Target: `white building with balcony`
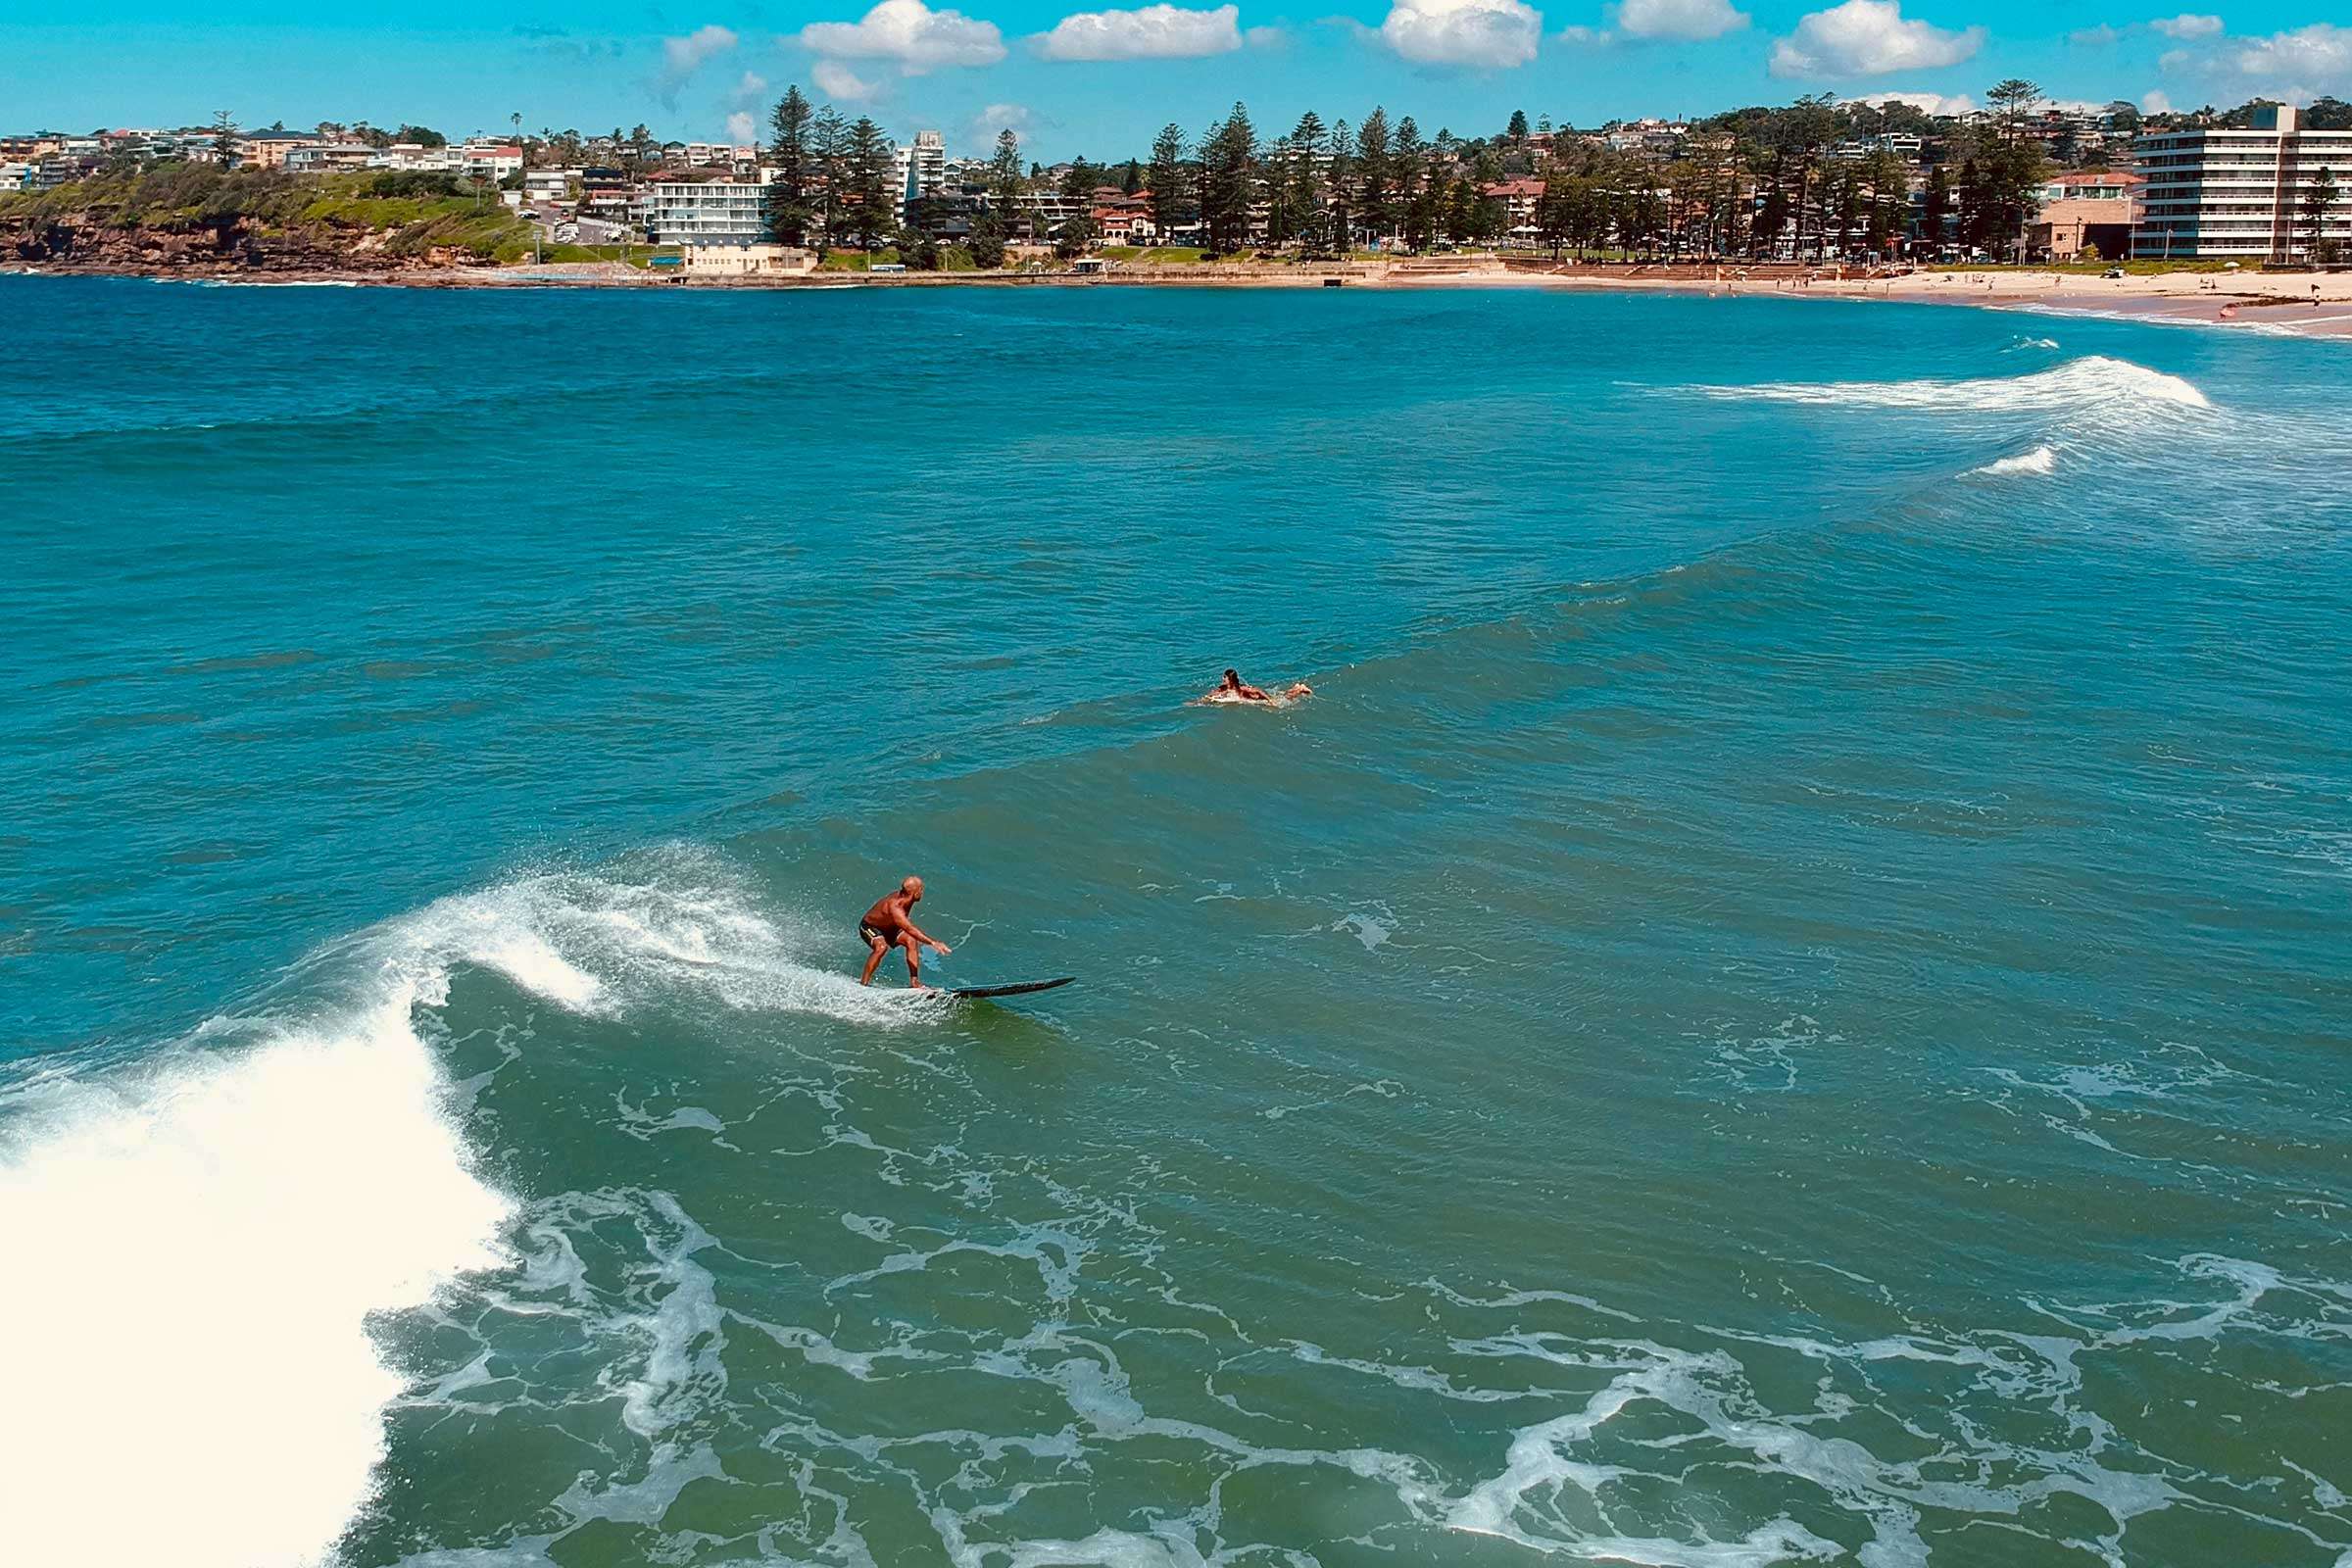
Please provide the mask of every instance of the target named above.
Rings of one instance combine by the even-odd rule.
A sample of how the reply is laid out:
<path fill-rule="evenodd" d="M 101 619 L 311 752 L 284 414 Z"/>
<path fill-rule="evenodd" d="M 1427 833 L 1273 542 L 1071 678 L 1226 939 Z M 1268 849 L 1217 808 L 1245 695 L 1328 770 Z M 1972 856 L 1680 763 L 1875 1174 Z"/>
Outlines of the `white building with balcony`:
<path fill-rule="evenodd" d="M 465 172 L 476 177 L 498 180 L 522 172 L 524 166 L 524 152 L 519 146 L 499 143 L 470 141 L 458 150 Z"/>
<path fill-rule="evenodd" d="M 417 143 L 395 143 L 381 151 L 375 160 L 377 167 L 405 172 L 462 172 L 466 167 L 462 149 L 445 145 L 427 146 Z"/>
<path fill-rule="evenodd" d="M 378 155 L 376 149 L 364 142 L 317 142 L 289 148 L 281 165 L 287 172 L 302 174 L 322 174 L 373 168 Z"/>
<path fill-rule="evenodd" d="M 895 186 L 903 203 L 943 195 L 948 185 L 948 165 L 942 133 L 936 130 L 917 131 L 912 145 L 893 148 Z"/>
<path fill-rule="evenodd" d="M 2352 131 L 2301 130 L 2293 106 L 2258 108 L 2250 128 L 2192 128 L 2143 133 L 2134 144 L 2134 168 L 2143 177 L 2141 211 L 2132 235 L 2133 256 L 2144 259 L 2232 259 L 2285 263 L 2305 254 L 2309 230 L 2305 208 L 2308 192 L 2324 168 L 2332 172 L 2339 198 L 2324 220 L 2322 236 L 2340 245 L 2352 244 Z"/>
<path fill-rule="evenodd" d="M 656 178 L 646 187 L 646 222 L 656 244 L 691 247 L 717 244 L 747 246 L 763 242 L 767 236 L 767 185 L 758 180 Z"/>

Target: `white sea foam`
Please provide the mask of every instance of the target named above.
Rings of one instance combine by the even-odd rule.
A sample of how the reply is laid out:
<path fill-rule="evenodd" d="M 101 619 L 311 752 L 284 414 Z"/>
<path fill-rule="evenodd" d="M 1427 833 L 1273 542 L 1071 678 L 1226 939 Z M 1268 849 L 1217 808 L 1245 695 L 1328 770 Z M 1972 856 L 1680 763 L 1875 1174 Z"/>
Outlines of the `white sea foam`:
<path fill-rule="evenodd" d="M 2211 403 L 2195 385 L 2180 377 L 2105 356 L 2088 356 L 2052 368 L 2013 377 L 1971 379 L 1803 383 L 1787 382 L 1694 388 L 1704 396 L 1737 400 L 1759 400 L 1807 405 L 1918 410 L 1943 412 L 2096 414 L 2115 409 L 2208 409 Z"/>
<path fill-rule="evenodd" d="M 937 1010 L 912 1005 L 896 990 L 863 987 L 844 968 L 820 967 L 794 957 L 825 940 L 763 912 L 710 859 L 681 852 L 667 858 L 656 874 L 640 879 L 560 871 L 524 877 L 486 891 L 445 899 L 394 924 L 388 940 L 446 973 L 448 954 L 496 971 L 537 996 L 584 1013 L 618 1013 L 651 996 L 703 998 L 733 1010 L 811 1013 L 877 1028 L 902 1028 L 937 1019 Z M 844 958 L 860 956 L 845 934 L 835 945 Z M 385 939 L 371 932 L 358 941 L 379 945 Z"/>
<path fill-rule="evenodd" d="M 13 1418 L 0 1425 L 0 1475 L 13 1501 L 0 1512 L 0 1560 L 27 1563 L 90 1562 L 94 1531 L 115 1542 L 145 1541 L 177 1565 L 228 1568 L 314 1562 L 329 1549 L 368 1495 L 383 1445 L 380 1410 L 403 1387 L 367 1331 L 368 1313 L 421 1302 L 453 1272 L 496 1266 L 508 1202 L 476 1176 L 444 1108 L 435 1059 L 411 1025 L 412 984 L 399 984 L 356 1014 L 296 1027 L 233 1056 L 186 1055 L 134 1081 L 73 1086 L 11 1118 L 0 1151 L 0 1249 L 16 1277 L 0 1298 L 0 1345 L 11 1347 Z"/>
<path fill-rule="evenodd" d="M 614 1011 L 653 987 L 694 988 L 729 1007 L 786 1007 L 904 1028 L 931 1015 L 785 957 L 780 933 L 722 886 L 670 887 L 556 873 L 448 900 L 328 947 L 299 971 L 342 1002 L 289 1004 L 205 1029 L 136 1069 L 85 1078 L 46 1074 L 0 1103 L 0 1256 L 11 1260 L 12 1288 L 0 1294 L 0 1341 L 12 1353 L 15 1419 L 0 1424 L 0 1562 L 87 1562 L 90 1534 L 170 1544 L 165 1555 L 183 1568 L 254 1568 L 319 1561 L 368 1497 L 384 1445 L 382 1413 L 405 1384 L 368 1331 L 368 1314 L 421 1304 L 458 1273 L 510 1266 L 511 1203 L 478 1174 L 452 1115 L 453 1094 L 422 1028 L 463 966 L 492 970 L 543 1002 L 579 1014 Z M 678 1285 L 646 1329 L 659 1351 L 624 1393 L 626 1423 L 643 1434 L 667 1425 L 670 1405 L 701 1396 L 710 1369 L 686 1349 L 714 1310 L 690 1253 L 708 1240 L 695 1231 L 662 1259 Z"/>
<path fill-rule="evenodd" d="M 2053 446 L 2043 444 L 2024 453 L 2002 458 L 1968 471 L 1972 474 L 1990 477 L 2046 476 L 2055 471 L 2057 455 Z"/>

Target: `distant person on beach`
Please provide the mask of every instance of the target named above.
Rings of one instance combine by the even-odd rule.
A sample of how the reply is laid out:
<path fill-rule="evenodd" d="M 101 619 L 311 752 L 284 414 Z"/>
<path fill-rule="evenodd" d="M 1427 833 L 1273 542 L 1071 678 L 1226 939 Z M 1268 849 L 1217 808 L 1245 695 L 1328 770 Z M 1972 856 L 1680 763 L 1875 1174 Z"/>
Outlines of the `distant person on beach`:
<path fill-rule="evenodd" d="M 904 951 L 911 989 L 930 990 L 919 977 L 920 950 L 927 947 L 944 957 L 952 952 L 948 946 L 929 937 L 911 922 L 911 907 L 923 898 L 924 886 L 920 877 L 907 876 L 897 890 L 876 902 L 859 920 L 858 936 L 868 944 L 870 952 L 859 983 L 869 986 L 881 962 L 894 946 Z"/>
<path fill-rule="evenodd" d="M 1310 688 L 1303 682 L 1294 682 L 1277 695 L 1242 681 L 1236 669 L 1228 668 L 1224 673 L 1221 683 L 1199 701 L 1205 703 L 1223 704 L 1248 703 L 1279 706 L 1285 703 L 1312 695 Z"/>

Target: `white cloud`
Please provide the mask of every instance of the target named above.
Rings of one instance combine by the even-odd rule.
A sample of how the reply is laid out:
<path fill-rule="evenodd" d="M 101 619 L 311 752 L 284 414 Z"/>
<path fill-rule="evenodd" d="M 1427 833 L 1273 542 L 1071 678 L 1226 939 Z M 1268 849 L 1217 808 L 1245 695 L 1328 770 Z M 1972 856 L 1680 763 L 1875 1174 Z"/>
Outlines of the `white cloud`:
<path fill-rule="evenodd" d="M 1777 42 L 1769 62 L 1772 75 L 1787 77 L 1849 77 L 1950 67 L 1974 58 L 1985 38 L 1985 28 L 1977 25 L 1955 32 L 1901 16 L 1900 0 L 1845 0 L 1841 5 L 1803 16 L 1792 35 Z"/>
<path fill-rule="evenodd" d="M 1290 35 L 1283 26 L 1269 24 L 1254 26 L 1245 29 L 1243 34 L 1245 45 L 1254 49 L 1275 49 L 1287 46 Z"/>
<path fill-rule="evenodd" d="M 2151 90 L 2142 95 L 2139 104 L 2142 111 L 2148 114 L 2168 114 L 2173 112 L 2173 105 L 2168 95 L 2160 90 Z"/>
<path fill-rule="evenodd" d="M 1009 128 L 1017 137 L 1029 134 L 1036 124 L 1035 115 L 1027 106 L 1009 103 L 993 103 L 986 106 L 967 122 L 966 128 L 970 142 L 992 150 L 999 133 Z"/>
<path fill-rule="evenodd" d="M 2236 40 L 2228 46 L 2220 60 L 2225 69 L 2247 87 L 2267 88 L 2279 97 L 2303 102 L 2324 94 L 2352 94 L 2352 27 L 2321 23 L 2264 37 Z"/>
<path fill-rule="evenodd" d="M 2123 30 L 2109 24 L 2102 24 L 2094 26 L 2077 29 L 2068 34 L 2068 41 L 2076 46 L 2096 47 L 2109 47 L 2120 41 L 2125 34 Z"/>
<path fill-rule="evenodd" d="M 1378 32 L 1383 42 L 1398 56 L 1415 64 L 1479 68 L 1503 68 L 1521 66 L 1536 58 L 1542 29 L 1541 14 L 1519 0 L 1396 0 Z"/>
<path fill-rule="evenodd" d="M 1618 26 L 1623 32 L 1638 37 L 1697 41 L 1715 38 L 1749 25 L 1750 16 L 1734 8 L 1729 0 L 1623 0 L 1618 12 Z"/>
<path fill-rule="evenodd" d="M 2224 24 L 2221 18 L 2213 15 L 2182 14 L 2173 18 L 2154 21 L 2148 24 L 2154 31 L 2177 40 L 2187 40 L 2217 35 L 2223 31 Z"/>
<path fill-rule="evenodd" d="M 1554 35 L 1556 39 L 1572 46 L 1597 49 L 1610 47 L 1616 43 L 1618 34 L 1605 29 L 1597 29 L 1582 24 L 1569 24 Z"/>
<path fill-rule="evenodd" d="M 710 24 L 684 36 L 664 38 L 662 42 L 663 64 L 657 85 L 664 101 L 672 101 L 680 87 L 712 58 L 736 48 L 737 34 L 724 26 Z"/>
<path fill-rule="evenodd" d="M 766 78 L 754 72 L 746 70 L 735 86 L 733 97 L 738 103 L 747 104 L 761 99 L 767 91 L 769 84 Z"/>
<path fill-rule="evenodd" d="M 851 68 L 831 60 L 818 60 L 811 69 L 811 77 L 814 85 L 828 97 L 854 103 L 866 101 L 876 96 L 881 84 L 860 78 Z"/>
<path fill-rule="evenodd" d="M 1966 94 L 1948 95 L 1926 91 L 1897 90 L 1873 92 L 1845 101 L 1849 104 L 1880 106 L 1889 102 L 1899 102 L 1918 109 L 1925 114 L 1937 117 L 1956 117 L 1974 113 L 1977 107 L 1973 98 Z"/>
<path fill-rule="evenodd" d="M 889 60 L 906 75 L 918 75 L 939 68 L 990 65 L 1004 59 L 1006 52 L 997 24 L 971 19 L 953 9 L 934 11 L 921 0 L 881 0 L 858 23 L 813 23 L 801 29 L 798 41 L 813 52 L 828 59 Z"/>
<path fill-rule="evenodd" d="M 1108 61 L 1185 59 L 1231 53 L 1243 47 L 1237 5 L 1229 4 L 1210 10 L 1193 10 L 1162 3 L 1132 9 L 1072 14 L 1033 41 L 1037 54 L 1052 61 Z"/>
<path fill-rule="evenodd" d="M 725 123 L 730 141 L 739 144 L 750 143 L 756 139 L 758 125 L 754 116 L 747 112 L 739 111 L 729 115 Z"/>

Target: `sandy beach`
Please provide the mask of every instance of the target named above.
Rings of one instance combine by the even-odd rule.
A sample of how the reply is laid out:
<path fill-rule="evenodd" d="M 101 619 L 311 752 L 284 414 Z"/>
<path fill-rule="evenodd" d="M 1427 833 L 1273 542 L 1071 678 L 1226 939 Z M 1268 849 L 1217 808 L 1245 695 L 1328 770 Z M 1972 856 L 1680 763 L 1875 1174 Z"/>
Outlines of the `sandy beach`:
<path fill-rule="evenodd" d="M 2352 338 L 2352 272 L 2184 272 L 2107 277 L 2050 270 L 2023 270 L 1994 271 L 1923 271 L 1878 279 L 1817 279 L 1782 287 L 1780 291 L 2083 313 L 2140 319 L 2257 327 L 2308 335 Z"/>
<path fill-rule="evenodd" d="M 1672 289 L 1736 294 L 1772 293 L 1794 297 L 1864 298 L 2108 316 L 2120 318 L 2231 326 L 2352 339 L 2352 271 L 2181 271 L 2115 277 L 2044 269 L 1929 270 L 1874 275 L 1792 268 L 1558 266 L 1538 262 L 1510 261 L 1424 274 L 1401 263 L 1378 283 L 1402 286 L 1492 285 L 1504 282 L 1607 289 Z"/>
<path fill-rule="evenodd" d="M 794 275 L 683 276 L 612 262 L 279 272 L 256 277 L 232 268 L 161 271 L 114 267 L 57 266 L 11 269 L 25 273 L 129 275 L 217 286 L 381 286 L 434 288 L 575 288 L 808 289 L 954 287 L 1462 288 L 1526 287 L 1891 300 L 2219 326 L 2352 340 L 2352 271 L 2181 271 L 2115 277 L 2047 269 L 1928 270 L 1876 273 L 1785 265 L 1560 263 L 1529 256 L 1440 256 L 1323 264 L 1234 262 L 1210 265 L 1143 264 L 1084 275 L 1056 269 L 1035 271 L 895 273 L 827 270 Z"/>
<path fill-rule="evenodd" d="M 2180 271 L 2113 277 L 2044 269 L 1929 270 L 1872 275 L 1788 266 L 1568 264 L 1524 257 L 1436 257 L 1325 265 L 1227 263 L 1210 266 L 1140 266 L 1085 276 L 1062 272 L 867 274 L 824 271 L 803 277 L 690 280 L 687 287 L 759 287 L 1112 286 L 1265 287 L 1479 288 L 1517 286 L 1861 298 L 2101 315 L 2125 318 L 2242 327 L 2352 340 L 2352 271 Z M 445 281 L 464 284 L 644 283 L 648 274 L 615 267 L 477 270 Z"/>

